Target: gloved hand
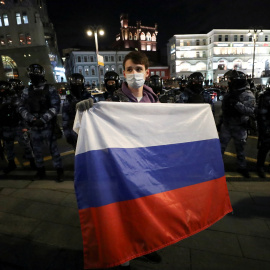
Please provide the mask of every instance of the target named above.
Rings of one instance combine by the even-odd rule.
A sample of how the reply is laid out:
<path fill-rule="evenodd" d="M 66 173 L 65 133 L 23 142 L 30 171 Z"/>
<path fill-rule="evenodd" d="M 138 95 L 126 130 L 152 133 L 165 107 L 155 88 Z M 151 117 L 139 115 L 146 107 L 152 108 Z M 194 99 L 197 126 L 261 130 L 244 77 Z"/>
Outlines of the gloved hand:
<path fill-rule="evenodd" d="M 45 126 L 45 124 L 41 119 L 37 119 L 32 122 L 33 124 L 32 123 L 33 127 L 36 127 L 41 128 Z"/>
<path fill-rule="evenodd" d="M 77 103 L 76 106 L 76 110 L 79 110 L 81 112 L 85 111 L 91 108 L 92 106 L 93 108 L 93 103 L 94 103 L 92 98 L 91 98 L 84 100 Z"/>

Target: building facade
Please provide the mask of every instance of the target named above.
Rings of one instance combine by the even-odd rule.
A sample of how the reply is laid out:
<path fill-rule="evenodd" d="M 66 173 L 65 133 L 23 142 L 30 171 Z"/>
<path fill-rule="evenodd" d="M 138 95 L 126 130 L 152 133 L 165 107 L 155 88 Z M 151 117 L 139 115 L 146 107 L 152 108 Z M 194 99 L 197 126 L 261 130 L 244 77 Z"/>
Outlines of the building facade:
<path fill-rule="evenodd" d="M 99 74 L 96 53 L 95 51 L 89 51 L 69 50 L 69 52 L 65 59 L 65 68 L 67 77 L 74 73 L 78 73 L 82 74 L 85 78 L 85 84 L 90 85 L 95 85 L 95 86 L 99 85 Z M 100 74 L 101 84 L 105 83 L 104 82 L 104 74 L 108 71 L 114 71 L 119 74 L 121 80 L 124 80 L 123 69 L 123 61 L 125 57 L 130 51 L 115 51 L 111 50 L 109 51 L 99 51 L 99 55 L 103 56 L 104 66 L 100 66 Z"/>
<path fill-rule="evenodd" d="M 214 82 L 219 82 L 228 69 L 233 69 L 240 70 L 246 74 L 252 76 L 254 45 L 253 35 L 248 36 L 249 30 L 243 29 L 239 30 L 239 29 L 230 30 L 226 29 L 215 29 L 205 34 L 174 35 L 169 41 L 167 45 L 167 54 L 168 64 L 170 68 L 170 73 L 172 78 L 186 77 L 197 70 L 202 73 L 206 80 L 211 80 Z M 260 30 L 257 33 L 261 32 L 255 43 L 254 76 L 254 78 L 257 78 L 269 71 L 270 55 L 270 30 Z M 252 29 L 250 33 L 254 33 Z"/>
<path fill-rule="evenodd" d="M 49 19 L 45 0 L 2 0 L 0 3 L 0 73 L 1 79 L 18 78 L 22 80 L 26 86 L 29 82 L 29 78 L 27 77 L 26 70 L 29 65 L 35 63 L 42 65 L 45 69 L 45 77 L 49 83 L 53 83 L 63 81 L 65 80 L 65 74 L 62 68 L 62 62 L 58 51 L 56 35 L 52 24 Z"/>

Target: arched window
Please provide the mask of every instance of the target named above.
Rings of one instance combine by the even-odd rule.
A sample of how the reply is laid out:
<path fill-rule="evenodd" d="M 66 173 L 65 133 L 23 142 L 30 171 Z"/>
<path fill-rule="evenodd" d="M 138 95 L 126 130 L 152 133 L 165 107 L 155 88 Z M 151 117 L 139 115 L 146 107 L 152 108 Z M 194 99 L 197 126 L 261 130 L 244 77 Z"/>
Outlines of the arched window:
<path fill-rule="evenodd" d="M 19 77 L 19 75 L 16 62 L 13 59 L 8 56 L 2 55 L 1 57 L 3 65 L 3 66 L 6 76 L 8 79 L 15 78 L 15 79 Z"/>
<path fill-rule="evenodd" d="M 237 70 L 242 69 L 242 61 L 243 60 L 237 59 L 233 61 L 233 69 Z"/>
<path fill-rule="evenodd" d="M 218 62 L 218 70 L 227 70 L 227 63 L 228 65 L 227 60 L 224 59 L 220 59 Z"/>
<path fill-rule="evenodd" d="M 206 70 L 206 64 L 202 62 L 198 62 L 196 65 L 196 70 Z"/>
<path fill-rule="evenodd" d="M 140 36 L 141 41 L 142 40 L 145 40 L 145 33 L 143 31 Z"/>
<path fill-rule="evenodd" d="M 132 40 L 132 33 L 130 31 L 129 36 L 129 40 Z"/>
<path fill-rule="evenodd" d="M 81 62 L 81 56 L 78 56 L 78 62 Z"/>
<path fill-rule="evenodd" d="M 137 40 L 137 34 L 134 34 L 134 40 Z"/>
<path fill-rule="evenodd" d="M 111 71 L 115 71 L 115 65 L 112 65 L 111 67 Z"/>
<path fill-rule="evenodd" d="M 179 70 L 182 71 L 190 71 L 191 67 L 191 65 L 189 63 L 185 62 L 181 64 L 180 63 Z"/>
<path fill-rule="evenodd" d="M 146 39 L 147 41 L 151 41 L 151 34 L 148 32 L 146 35 Z"/>
<path fill-rule="evenodd" d="M 105 72 L 109 71 L 109 66 L 107 64 L 105 67 Z"/>
<path fill-rule="evenodd" d="M 156 41 L 156 36 L 153 32 L 152 37 L 152 41 Z"/>

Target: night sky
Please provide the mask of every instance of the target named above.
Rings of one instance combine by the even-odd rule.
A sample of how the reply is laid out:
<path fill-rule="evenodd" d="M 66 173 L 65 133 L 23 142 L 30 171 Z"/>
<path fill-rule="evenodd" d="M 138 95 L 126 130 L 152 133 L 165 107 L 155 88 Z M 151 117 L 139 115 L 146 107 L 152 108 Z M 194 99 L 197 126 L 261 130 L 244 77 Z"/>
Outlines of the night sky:
<path fill-rule="evenodd" d="M 48 11 L 50 19 L 54 25 L 57 35 L 59 49 L 73 47 L 77 45 L 94 47 L 94 39 L 86 36 L 86 30 L 88 25 L 102 25 L 106 32 L 105 36 L 99 38 L 99 47 L 104 49 L 115 41 L 115 37 L 120 31 L 120 16 L 123 12 L 129 15 L 129 25 L 135 26 L 137 21 L 141 21 L 142 25 L 154 27 L 157 22 L 159 33 L 157 37 L 158 44 L 158 48 L 162 50 L 166 50 L 166 45 L 169 39 L 175 34 L 185 34 L 206 33 L 213 29 L 247 29 L 257 27 L 261 27 L 264 29 L 270 29 L 270 0 L 257 1 L 249 0 L 204 0 L 167 0 L 163 1 L 143 0 L 112 0 L 53 0 L 47 0 Z"/>

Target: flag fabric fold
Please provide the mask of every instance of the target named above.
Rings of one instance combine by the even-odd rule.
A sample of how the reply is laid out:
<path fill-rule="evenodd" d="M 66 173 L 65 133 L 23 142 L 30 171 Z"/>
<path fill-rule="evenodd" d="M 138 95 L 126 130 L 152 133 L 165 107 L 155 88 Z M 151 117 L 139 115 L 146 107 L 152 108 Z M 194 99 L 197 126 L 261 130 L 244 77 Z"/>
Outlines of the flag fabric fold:
<path fill-rule="evenodd" d="M 77 113 L 74 123 L 74 130 L 79 133 L 75 157 L 75 188 L 78 205 L 83 240 L 84 258 L 84 269 L 95 268 L 106 268 L 115 266 L 124 262 L 167 246 L 207 228 L 227 214 L 232 211 L 225 176 L 219 141 L 212 113 L 209 104 L 162 104 L 142 103 L 100 102 L 84 113 Z"/>

